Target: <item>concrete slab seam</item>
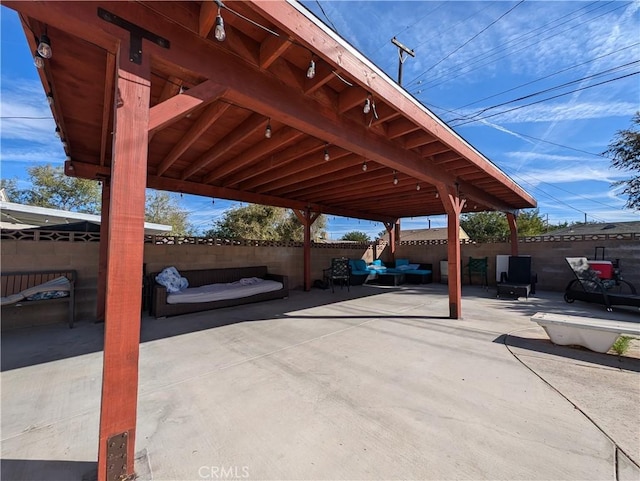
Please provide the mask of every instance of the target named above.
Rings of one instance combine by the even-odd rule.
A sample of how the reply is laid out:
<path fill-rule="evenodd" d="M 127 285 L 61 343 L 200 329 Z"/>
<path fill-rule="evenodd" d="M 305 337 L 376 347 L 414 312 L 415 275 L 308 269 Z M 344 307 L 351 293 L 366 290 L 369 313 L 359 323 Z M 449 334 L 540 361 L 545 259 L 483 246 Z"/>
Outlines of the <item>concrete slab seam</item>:
<path fill-rule="evenodd" d="M 535 327 L 529 327 L 527 328 L 517 329 L 506 334 L 503 340 L 503 343 L 507 349 L 516 360 L 541 380 L 549 387 L 568 402 L 597 428 L 612 444 L 614 448 L 614 479 L 618 481 L 619 479 L 618 452 L 622 452 L 630 462 L 640 469 L 640 466 L 633 460 L 631 456 L 622 449 L 611 436 L 609 436 L 605 430 L 581 408 L 541 375 L 523 361 L 517 354 L 512 351 L 507 343 L 507 339 L 512 335 L 519 332 L 536 329 Z"/>

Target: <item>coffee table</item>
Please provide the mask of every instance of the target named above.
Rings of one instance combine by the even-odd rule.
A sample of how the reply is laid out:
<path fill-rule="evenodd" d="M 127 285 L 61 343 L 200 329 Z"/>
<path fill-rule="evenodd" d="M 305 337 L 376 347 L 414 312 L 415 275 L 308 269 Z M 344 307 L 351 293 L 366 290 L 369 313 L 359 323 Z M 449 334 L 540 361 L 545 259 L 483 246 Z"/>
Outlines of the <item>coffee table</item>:
<path fill-rule="evenodd" d="M 394 286 L 398 286 L 405 283 L 405 273 L 378 273 L 378 279 L 381 285 L 385 285 Z"/>

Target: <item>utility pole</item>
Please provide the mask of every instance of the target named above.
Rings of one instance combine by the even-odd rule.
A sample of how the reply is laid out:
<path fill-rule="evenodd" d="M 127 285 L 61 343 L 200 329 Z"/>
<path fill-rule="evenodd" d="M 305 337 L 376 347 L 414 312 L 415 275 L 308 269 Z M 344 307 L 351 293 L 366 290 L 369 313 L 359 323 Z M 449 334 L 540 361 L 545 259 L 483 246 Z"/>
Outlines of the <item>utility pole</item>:
<path fill-rule="evenodd" d="M 399 62 L 398 73 L 398 84 L 402 87 L 402 73 L 404 61 L 406 60 L 405 53 L 415 58 L 415 54 L 414 50 L 410 49 L 401 43 L 394 36 L 391 41 L 398 49 Z"/>

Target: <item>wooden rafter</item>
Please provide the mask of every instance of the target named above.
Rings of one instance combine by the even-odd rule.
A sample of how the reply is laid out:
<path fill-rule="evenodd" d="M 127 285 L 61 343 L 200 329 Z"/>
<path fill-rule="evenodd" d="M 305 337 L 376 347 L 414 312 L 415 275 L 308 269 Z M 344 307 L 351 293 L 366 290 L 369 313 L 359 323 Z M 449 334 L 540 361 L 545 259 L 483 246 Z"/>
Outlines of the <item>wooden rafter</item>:
<path fill-rule="evenodd" d="M 251 164 L 256 160 L 282 148 L 283 145 L 295 141 L 304 135 L 300 132 L 292 129 L 288 127 L 284 127 L 273 134 L 271 138 L 255 144 L 237 156 L 214 169 L 203 180 L 204 183 L 211 183 L 218 179 L 229 175 Z M 235 183 L 235 179 L 232 178 L 226 181 L 227 186 Z"/>
<path fill-rule="evenodd" d="M 259 114 L 253 114 L 244 121 L 217 144 L 195 161 L 188 168 L 184 170 L 180 176 L 181 180 L 186 180 L 196 173 L 214 162 L 231 149 L 238 143 L 242 141 L 251 135 L 260 127 L 266 125 L 266 119 Z"/>
<path fill-rule="evenodd" d="M 268 69 L 273 63 L 277 59 L 284 54 L 291 44 L 291 42 L 286 38 L 270 35 L 261 43 L 260 48 L 259 61 L 261 69 Z"/>
<path fill-rule="evenodd" d="M 162 175 L 182 154 L 188 150 L 191 145 L 199 139 L 201 135 L 213 125 L 224 113 L 230 106 L 230 104 L 218 102 L 210 105 L 203 112 L 195 123 L 165 157 L 157 168 L 156 175 Z"/>

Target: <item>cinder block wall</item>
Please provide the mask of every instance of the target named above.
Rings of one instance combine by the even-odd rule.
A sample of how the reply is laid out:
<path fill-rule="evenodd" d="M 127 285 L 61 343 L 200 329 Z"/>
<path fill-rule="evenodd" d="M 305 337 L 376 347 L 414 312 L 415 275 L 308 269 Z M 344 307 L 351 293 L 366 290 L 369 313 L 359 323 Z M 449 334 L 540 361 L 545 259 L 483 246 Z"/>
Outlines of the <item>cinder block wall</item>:
<path fill-rule="evenodd" d="M 165 245 L 145 244 L 144 256 L 147 272 L 154 272 L 172 264 L 179 269 L 198 269 L 262 265 L 266 265 L 270 272 L 288 275 L 291 289 L 303 288 L 303 248 L 298 246 L 284 247 L 233 245 Z M 76 287 L 76 309 L 78 321 L 95 321 L 99 247 L 99 242 L 67 242 L 4 240 L 0 243 L 3 272 L 48 270 L 61 268 L 77 270 L 78 276 Z M 568 256 L 585 256 L 593 259 L 595 246 L 605 246 L 606 259 L 620 258 L 623 277 L 640 289 L 640 242 L 628 240 L 597 241 L 527 242 L 519 244 L 520 254 L 532 256 L 533 271 L 538 274 L 538 288 L 542 290 L 564 290 L 572 275 L 564 259 Z M 371 246 L 342 244 L 314 246 L 311 252 L 311 280 L 319 279 L 334 257 L 362 258 L 370 264 L 375 258 L 391 261 L 391 250 L 387 245 Z M 2 310 L 2 329 L 54 322 L 66 322 L 66 312 L 63 303 L 50 306 L 34 306 L 20 309 Z M 413 262 L 432 263 L 434 272 L 434 282 L 440 279 L 439 261 L 447 259 L 447 245 L 400 245 L 396 249 L 396 258 L 408 258 Z M 489 282 L 495 285 L 495 255 L 510 253 L 510 244 L 505 243 L 489 244 L 466 244 L 461 246 L 463 266 L 470 257 L 489 257 Z M 464 274 L 463 283 L 469 282 Z"/>
<path fill-rule="evenodd" d="M 64 242 L 3 240 L 0 244 L 2 260 L 2 272 L 51 270 L 60 269 L 74 269 L 78 272 L 75 287 L 75 297 L 76 319 L 80 321 L 85 320 L 95 320 L 96 314 L 96 297 L 98 270 L 99 242 Z M 45 303 L 38 306 L 28 306 L 2 310 L 2 329 L 47 324 L 54 322 L 67 322 L 67 303 L 53 303 L 49 306 Z"/>
<path fill-rule="evenodd" d="M 596 247 L 605 246 L 605 259 L 609 260 L 620 259 L 620 265 L 623 278 L 640 290 L 640 242 L 631 240 L 597 240 L 593 241 L 565 241 L 525 242 L 519 244 L 519 255 L 532 255 L 532 271 L 538 275 L 538 289 L 562 291 L 574 277 L 564 257 L 586 257 L 593 260 Z M 409 258 L 411 261 L 433 263 L 435 281 L 440 279 L 439 261 L 447 259 L 447 245 L 401 245 L 397 247 L 396 258 Z M 510 243 L 489 243 L 487 244 L 462 244 L 461 249 L 462 266 L 467 263 L 469 257 L 489 257 L 489 283 L 493 285 L 496 279 L 496 255 L 510 255 L 511 249 Z M 469 282 L 466 272 L 463 276 L 463 283 Z"/>

